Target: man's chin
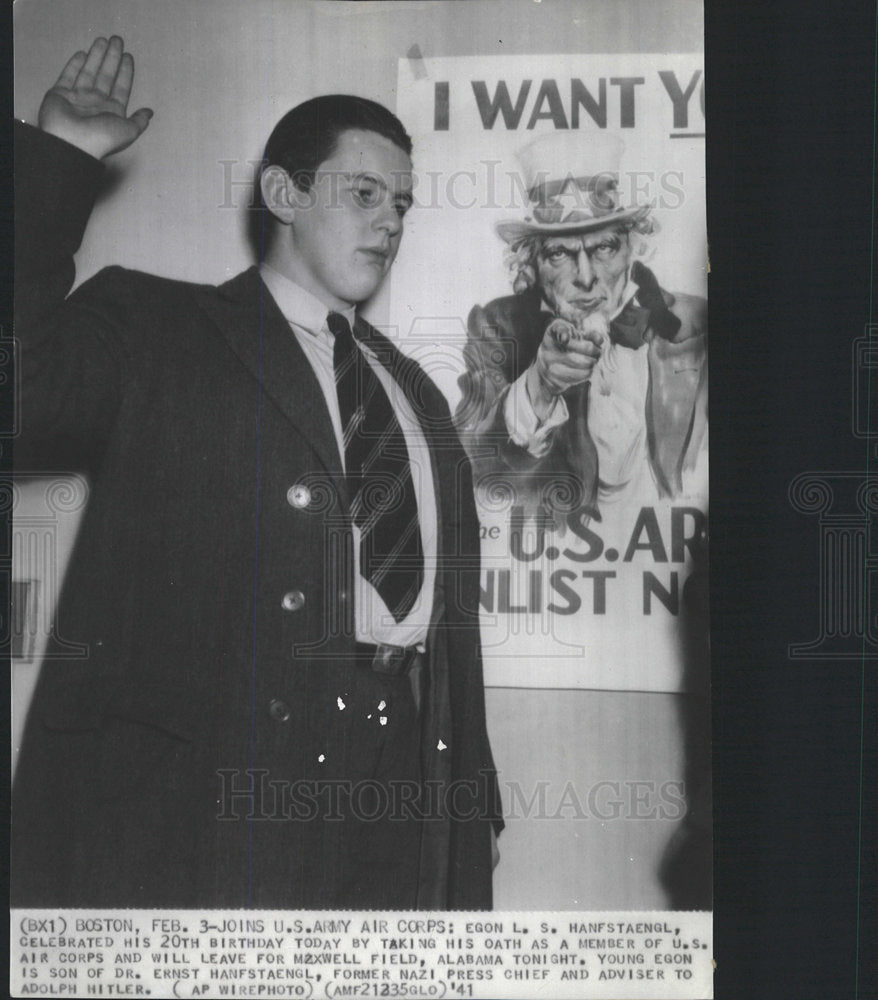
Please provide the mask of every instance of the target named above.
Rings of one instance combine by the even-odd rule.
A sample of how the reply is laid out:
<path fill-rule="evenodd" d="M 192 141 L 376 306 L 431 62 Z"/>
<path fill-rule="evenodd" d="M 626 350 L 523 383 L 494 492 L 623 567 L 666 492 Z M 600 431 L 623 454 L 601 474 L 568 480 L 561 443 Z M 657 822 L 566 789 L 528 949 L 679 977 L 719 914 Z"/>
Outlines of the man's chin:
<path fill-rule="evenodd" d="M 344 299 L 354 305 L 359 305 L 368 301 L 377 291 L 383 280 L 383 275 L 377 280 L 365 280 L 350 285 L 345 292 Z"/>

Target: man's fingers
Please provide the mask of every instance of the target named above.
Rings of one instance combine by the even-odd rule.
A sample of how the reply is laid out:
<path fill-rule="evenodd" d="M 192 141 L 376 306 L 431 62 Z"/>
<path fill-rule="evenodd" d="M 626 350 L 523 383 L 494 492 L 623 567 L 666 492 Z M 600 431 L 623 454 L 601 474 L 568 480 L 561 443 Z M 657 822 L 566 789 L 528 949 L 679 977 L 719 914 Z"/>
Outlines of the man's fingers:
<path fill-rule="evenodd" d="M 126 105 L 130 95 L 134 72 L 134 62 L 132 56 L 128 53 L 124 53 L 121 58 L 117 74 L 110 95 L 111 99 L 117 101 L 124 106 Z"/>
<path fill-rule="evenodd" d="M 575 385 L 585 380 L 591 373 L 593 366 L 575 367 L 559 366 L 551 370 L 552 376 L 559 382 L 568 385 Z"/>
<path fill-rule="evenodd" d="M 569 341 L 566 346 L 568 350 L 578 351 L 581 352 L 589 348 L 593 347 L 599 350 L 604 339 L 595 331 L 585 331 L 580 333 Z"/>
<path fill-rule="evenodd" d="M 92 87 L 103 60 L 108 44 L 107 39 L 99 37 L 92 44 L 84 64 L 77 77 L 75 83 L 76 87 L 90 88 Z"/>
<path fill-rule="evenodd" d="M 548 363 L 578 368 L 592 365 L 600 358 L 601 350 L 592 344 L 578 344 L 574 349 L 570 344 L 567 349 L 547 354 L 546 359 Z"/>
<path fill-rule="evenodd" d="M 551 382 L 566 388 L 583 382 L 592 374 L 596 361 L 596 357 L 566 353 L 557 357 L 544 359 L 544 371 Z"/>
<path fill-rule="evenodd" d="M 549 384 L 555 386 L 557 391 L 565 391 L 573 386 L 583 383 L 590 377 L 601 355 L 603 338 L 592 332 L 584 332 L 578 336 L 571 338 L 563 348 L 557 345 L 552 337 L 547 337 L 540 346 L 539 355 L 543 375 Z"/>
<path fill-rule="evenodd" d="M 147 127 L 153 115 L 152 109 L 146 108 L 140 108 L 128 119 L 137 126 L 139 133 L 142 133 Z"/>
<path fill-rule="evenodd" d="M 578 342 L 586 342 L 591 343 L 599 347 L 603 344 L 603 336 L 595 330 L 584 330 L 578 339 Z"/>
<path fill-rule="evenodd" d="M 586 358 L 584 359 L 595 360 L 600 357 L 601 351 L 601 346 L 591 340 L 581 339 L 571 340 L 567 345 L 565 352 L 566 357 L 572 360 Z"/>
<path fill-rule="evenodd" d="M 121 38 L 117 36 L 112 36 L 108 43 L 101 63 L 95 78 L 94 89 L 103 95 L 109 96 L 114 86 L 119 69 L 123 48 L 123 43 Z"/>
<path fill-rule="evenodd" d="M 595 332 L 585 332 L 572 337 L 562 347 L 550 336 L 546 336 L 540 349 L 546 352 L 547 357 L 558 360 L 563 359 L 573 360 L 583 358 L 594 360 L 600 357 L 603 345 L 603 338 Z"/>
<path fill-rule="evenodd" d="M 70 89 L 74 84 L 78 75 L 86 61 L 87 55 L 84 51 L 78 51 L 70 58 L 60 74 L 55 86 L 61 88 Z"/>

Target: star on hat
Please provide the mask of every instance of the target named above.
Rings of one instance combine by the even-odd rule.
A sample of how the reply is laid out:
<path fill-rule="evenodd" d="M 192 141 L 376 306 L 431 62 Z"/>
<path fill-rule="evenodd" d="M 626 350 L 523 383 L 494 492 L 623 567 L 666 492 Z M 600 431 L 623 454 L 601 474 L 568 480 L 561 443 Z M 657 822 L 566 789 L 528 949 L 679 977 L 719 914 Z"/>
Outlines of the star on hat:
<path fill-rule="evenodd" d="M 535 234 L 552 235 L 584 233 L 645 216 L 650 211 L 651 205 L 622 206 L 618 190 L 618 175 L 624 144 L 614 135 L 603 133 L 555 132 L 538 138 L 518 152 L 531 210 L 523 220 L 508 220 L 497 223 L 496 232 L 509 244 Z"/>

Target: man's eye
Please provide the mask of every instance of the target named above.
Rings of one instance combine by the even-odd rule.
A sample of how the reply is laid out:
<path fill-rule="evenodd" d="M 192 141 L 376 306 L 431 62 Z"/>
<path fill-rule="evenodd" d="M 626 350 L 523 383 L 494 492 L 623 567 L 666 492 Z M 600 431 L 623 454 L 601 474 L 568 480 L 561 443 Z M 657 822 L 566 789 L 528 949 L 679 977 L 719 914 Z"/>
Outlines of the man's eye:
<path fill-rule="evenodd" d="M 546 254 L 546 258 L 553 263 L 557 263 L 563 260 L 569 256 L 568 251 L 563 248 L 550 249 Z"/>
<path fill-rule="evenodd" d="M 608 259 L 614 256 L 618 249 L 618 244 L 611 242 L 605 242 L 597 245 L 594 249 L 594 254 L 600 259 Z"/>
<path fill-rule="evenodd" d="M 411 203 L 407 201 L 399 202 L 399 201 L 394 203 L 394 208 L 400 218 L 403 218 L 406 214 L 411 206 Z"/>
<path fill-rule="evenodd" d="M 377 185 L 360 183 L 353 190 L 354 198 L 360 206 L 367 208 L 372 208 L 377 206 L 380 202 L 382 194 L 381 190 Z"/>

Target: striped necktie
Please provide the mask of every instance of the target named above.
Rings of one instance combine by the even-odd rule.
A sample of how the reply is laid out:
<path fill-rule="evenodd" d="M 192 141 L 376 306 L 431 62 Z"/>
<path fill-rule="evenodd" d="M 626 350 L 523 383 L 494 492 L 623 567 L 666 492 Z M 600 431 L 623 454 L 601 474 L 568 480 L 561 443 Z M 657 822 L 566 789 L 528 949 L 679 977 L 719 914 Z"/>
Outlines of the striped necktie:
<path fill-rule="evenodd" d="M 346 479 L 348 483 L 352 517 L 360 532 L 360 572 L 377 591 L 397 622 L 402 621 L 413 606 L 423 583 L 424 561 L 416 498 L 405 439 L 388 396 L 362 352 L 357 346 L 347 319 L 339 313 L 329 312 L 327 325 L 334 338 L 333 362 L 343 435 Z"/>

